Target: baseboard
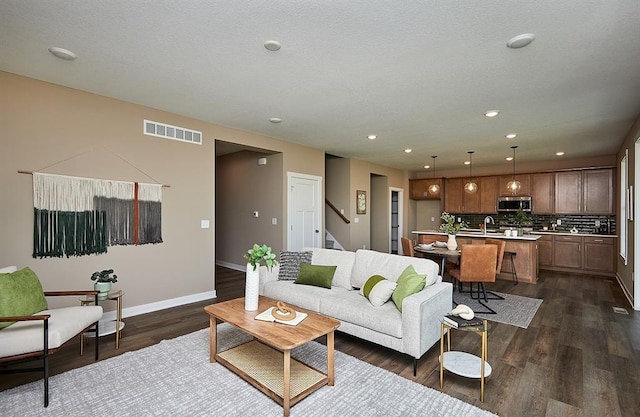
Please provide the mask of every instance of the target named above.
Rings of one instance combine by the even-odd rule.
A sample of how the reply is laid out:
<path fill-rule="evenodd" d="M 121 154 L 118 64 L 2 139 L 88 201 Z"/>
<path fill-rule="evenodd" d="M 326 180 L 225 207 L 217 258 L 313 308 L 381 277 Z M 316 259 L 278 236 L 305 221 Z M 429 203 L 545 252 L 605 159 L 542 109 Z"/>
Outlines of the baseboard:
<path fill-rule="evenodd" d="M 240 265 L 228 262 L 222 261 L 216 261 L 216 265 L 224 267 L 242 272 L 246 272 L 246 264 Z"/>
<path fill-rule="evenodd" d="M 624 284 L 619 274 L 616 273 L 616 279 L 624 294 L 630 304 L 631 308 L 635 310 L 634 305 L 634 301 L 633 297 Z"/>
<path fill-rule="evenodd" d="M 122 309 L 122 318 L 130 317 L 153 312 L 165 309 L 192 303 L 209 299 L 216 298 L 216 290 L 184 296 L 142 305 L 124 308 Z M 115 320 L 116 316 L 116 310 L 112 311 L 109 311 L 104 314 L 102 320 Z M 123 297 L 123 301 L 125 301 L 127 297 Z"/>

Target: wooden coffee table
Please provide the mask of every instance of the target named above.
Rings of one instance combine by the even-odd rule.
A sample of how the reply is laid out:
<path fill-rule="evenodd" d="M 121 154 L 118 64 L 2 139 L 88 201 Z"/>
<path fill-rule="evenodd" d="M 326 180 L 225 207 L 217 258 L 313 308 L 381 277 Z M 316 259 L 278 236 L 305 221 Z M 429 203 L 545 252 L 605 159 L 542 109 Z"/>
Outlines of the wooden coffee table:
<path fill-rule="evenodd" d="M 283 407 L 284 416 L 289 416 L 290 407 L 324 385 L 334 386 L 334 332 L 340 325 L 339 321 L 299 307 L 291 306 L 297 311 L 305 312 L 309 316 L 296 326 L 255 320 L 256 315 L 276 305 L 276 300 L 260 296 L 258 311 L 245 311 L 244 306 L 244 297 L 207 306 L 203 309 L 210 315 L 210 363 L 219 362 L 274 400 Z M 327 334 L 327 374 L 291 358 L 290 350 Z M 222 352 L 217 352 L 217 321 L 229 322 L 255 338 L 251 341 Z"/>

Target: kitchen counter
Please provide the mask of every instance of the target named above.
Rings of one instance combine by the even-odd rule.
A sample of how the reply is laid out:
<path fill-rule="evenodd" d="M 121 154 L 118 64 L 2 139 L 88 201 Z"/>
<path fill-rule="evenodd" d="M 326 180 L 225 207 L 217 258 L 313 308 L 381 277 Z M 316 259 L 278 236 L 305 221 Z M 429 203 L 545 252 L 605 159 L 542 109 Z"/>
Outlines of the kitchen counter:
<path fill-rule="evenodd" d="M 540 237 L 540 234 L 527 234 L 520 236 L 505 236 L 504 233 L 494 232 L 489 232 L 485 233 L 478 230 L 479 231 L 462 231 L 457 234 L 456 237 L 488 238 L 511 240 L 537 241 Z M 411 233 L 419 236 L 422 235 L 436 235 L 447 236 L 447 234 L 442 232 L 432 231 L 412 231 Z M 552 233 L 558 233 L 556 232 L 549 232 Z"/>

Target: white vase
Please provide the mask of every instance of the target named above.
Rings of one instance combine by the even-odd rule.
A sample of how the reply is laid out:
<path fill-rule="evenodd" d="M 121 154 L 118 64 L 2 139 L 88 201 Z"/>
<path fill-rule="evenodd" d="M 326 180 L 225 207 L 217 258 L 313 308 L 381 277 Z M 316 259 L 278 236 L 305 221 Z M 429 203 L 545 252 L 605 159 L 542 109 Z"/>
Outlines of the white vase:
<path fill-rule="evenodd" d="M 246 277 L 245 292 L 245 310 L 250 311 L 254 311 L 258 309 L 259 285 L 259 267 L 256 267 L 255 272 L 251 263 L 247 263 Z"/>
<path fill-rule="evenodd" d="M 451 234 L 448 235 L 447 245 L 447 249 L 452 251 L 457 249 L 457 243 L 455 235 Z"/>

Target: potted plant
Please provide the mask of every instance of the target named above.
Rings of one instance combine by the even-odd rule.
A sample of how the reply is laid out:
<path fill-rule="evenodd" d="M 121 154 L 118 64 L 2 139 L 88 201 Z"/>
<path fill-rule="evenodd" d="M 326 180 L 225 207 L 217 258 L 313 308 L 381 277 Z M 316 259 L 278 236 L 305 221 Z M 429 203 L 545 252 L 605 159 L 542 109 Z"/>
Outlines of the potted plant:
<path fill-rule="evenodd" d="M 265 244 L 260 245 L 254 244 L 243 256 L 247 261 L 245 292 L 245 310 L 250 311 L 254 311 L 258 309 L 259 275 L 259 267 L 263 261 L 270 271 L 273 266 L 277 265 L 276 256 L 275 254 L 271 252 L 271 248 Z"/>
<path fill-rule="evenodd" d="M 457 248 L 457 244 L 455 236 L 460 230 L 460 229 L 468 227 L 468 225 L 465 221 L 461 221 L 456 224 L 455 216 L 447 212 L 443 212 L 441 216 L 443 222 L 440 226 L 440 231 L 448 234 L 447 248 L 450 250 L 454 250 Z"/>
<path fill-rule="evenodd" d="M 111 289 L 113 283 L 117 282 L 117 275 L 115 275 L 113 269 L 106 269 L 108 270 L 97 271 L 92 274 L 90 280 L 95 281 L 94 286 L 94 290 L 99 291 L 98 298 L 102 300 L 106 299 Z"/>
<path fill-rule="evenodd" d="M 510 218 L 510 222 L 516 225 L 518 231 L 518 235 L 520 236 L 524 235 L 522 230 L 524 226 L 531 226 L 533 221 L 532 217 L 525 212 L 522 208 L 519 208 L 515 215 Z"/>
<path fill-rule="evenodd" d="M 270 271 L 273 266 L 277 265 L 276 255 L 271 252 L 272 248 L 264 244 L 262 245 L 254 244 L 252 248 L 250 249 L 243 255 L 244 257 L 252 267 L 254 271 L 258 268 L 263 260 Z"/>

